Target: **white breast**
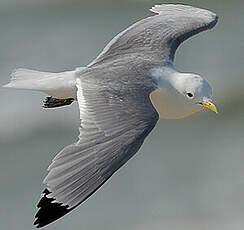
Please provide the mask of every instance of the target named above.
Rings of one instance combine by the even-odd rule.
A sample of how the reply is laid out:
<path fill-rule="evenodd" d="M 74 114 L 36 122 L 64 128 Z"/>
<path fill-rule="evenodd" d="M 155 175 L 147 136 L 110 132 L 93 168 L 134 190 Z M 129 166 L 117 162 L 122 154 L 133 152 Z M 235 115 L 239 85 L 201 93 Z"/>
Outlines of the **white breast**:
<path fill-rule="evenodd" d="M 159 88 L 151 93 L 150 95 L 150 99 L 154 107 L 158 113 L 160 118 L 169 119 L 178 119 L 186 117 L 191 115 L 201 110 L 201 107 L 191 104 L 185 100 L 182 96 L 173 91 L 174 90 L 163 88 Z"/>

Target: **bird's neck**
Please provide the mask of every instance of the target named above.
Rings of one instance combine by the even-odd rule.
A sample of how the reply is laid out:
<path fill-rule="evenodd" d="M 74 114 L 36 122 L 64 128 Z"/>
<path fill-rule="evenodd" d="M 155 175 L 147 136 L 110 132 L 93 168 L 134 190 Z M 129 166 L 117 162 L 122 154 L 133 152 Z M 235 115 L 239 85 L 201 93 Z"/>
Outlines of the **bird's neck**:
<path fill-rule="evenodd" d="M 160 67 L 153 68 L 151 71 L 152 76 L 156 85 L 159 86 L 166 83 L 167 81 L 170 85 L 171 80 L 176 76 L 180 74 L 182 74 L 175 70 L 173 66 L 158 66 Z"/>
<path fill-rule="evenodd" d="M 181 77 L 187 74 L 177 72 L 174 68 L 166 67 L 160 67 L 152 71 L 152 75 L 154 80 L 154 83 L 156 87 L 154 91 L 152 91 L 150 95 L 150 99 L 154 107 L 158 113 L 160 118 L 171 119 L 177 119 L 186 117 L 194 113 L 199 111 L 198 107 L 193 106 L 185 100 L 185 99 L 181 94 L 176 88 L 181 88 L 177 84 L 181 82 Z"/>

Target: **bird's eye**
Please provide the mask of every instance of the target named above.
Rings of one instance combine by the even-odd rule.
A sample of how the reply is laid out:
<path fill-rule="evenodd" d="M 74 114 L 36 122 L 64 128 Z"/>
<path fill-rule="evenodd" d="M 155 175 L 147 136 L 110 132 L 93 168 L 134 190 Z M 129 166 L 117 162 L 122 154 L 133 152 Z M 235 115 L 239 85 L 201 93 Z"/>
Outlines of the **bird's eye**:
<path fill-rule="evenodd" d="M 191 93 L 187 93 L 187 95 L 189 98 L 193 98 L 195 96 Z"/>

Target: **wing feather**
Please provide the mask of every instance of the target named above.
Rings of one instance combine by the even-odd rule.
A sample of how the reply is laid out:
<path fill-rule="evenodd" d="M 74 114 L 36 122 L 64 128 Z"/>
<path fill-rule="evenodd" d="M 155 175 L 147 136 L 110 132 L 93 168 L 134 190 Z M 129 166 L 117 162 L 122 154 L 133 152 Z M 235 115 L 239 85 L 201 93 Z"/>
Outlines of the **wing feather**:
<path fill-rule="evenodd" d="M 39 209 L 36 222 L 37 226 L 43 226 L 53 221 L 67 213 L 85 200 L 99 188 L 108 178 L 137 152 L 142 144 L 145 138 L 153 128 L 158 120 L 158 116 L 151 103 L 148 95 L 142 95 L 135 92 L 131 94 L 109 92 L 109 89 L 84 82 L 79 77 L 77 80 L 77 98 L 79 105 L 81 122 L 80 133 L 78 142 L 65 148 L 54 158 L 48 169 L 49 173 L 43 182 L 48 185 L 48 194 L 45 189 L 44 195 L 39 204 Z M 45 220 L 44 209 L 51 215 L 47 210 L 53 210 L 53 207 L 63 210 L 57 210 L 60 215 L 49 218 L 49 222 Z M 127 95 L 123 99 L 121 95 Z M 49 201 L 54 204 L 47 203 Z M 45 208 L 42 204 L 46 204 Z"/>
<path fill-rule="evenodd" d="M 94 66 L 102 62 L 108 62 L 118 60 L 124 60 L 125 57 L 130 57 L 133 61 L 139 58 L 166 65 L 173 62 L 176 50 L 181 43 L 187 39 L 203 31 L 210 29 L 216 25 L 218 18 L 216 14 L 208 10 L 198 8 L 186 5 L 176 4 L 165 4 L 152 7 L 151 11 L 157 14 L 157 15 L 144 19 L 134 24 L 115 37 L 104 49 L 101 53 L 89 66 Z"/>

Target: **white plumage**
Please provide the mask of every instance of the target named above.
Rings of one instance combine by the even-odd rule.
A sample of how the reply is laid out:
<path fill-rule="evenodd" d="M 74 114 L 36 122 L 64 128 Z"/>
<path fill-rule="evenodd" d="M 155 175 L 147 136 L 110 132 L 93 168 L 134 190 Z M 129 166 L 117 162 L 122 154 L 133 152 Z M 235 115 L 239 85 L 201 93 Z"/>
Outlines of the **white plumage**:
<path fill-rule="evenodd" d="M 183 74 L 175 70 L 173 63 L 176 50 L 181 43 L 190 37 L 203 31 L 210 29 L 216 25 L 218 18 L 215 14 L 207 10 L 181 5 L 166 4 L 155 6 L 150 10 L 158 15 L 143 19 L 128 28 L 115 37 L 103 50 L 100 55 L 86 67 L 77 68 L 76 70 L 57 73 L 40 72 L 26 69 L 17 69 L 12 73 L 11 82 L 4 87 L 35 90 L 47 93 L 50 97 L 46 101 L 46 107 L 55 107 L 71 104 L 74 99 L 78 101 L 81 122 L 79 140 L 75 143 L 64 148 L 54 159 L 48 169 L 49 173 L 43 182 L 48 186 L 38 205 L 39 210 L 36 216 L 35 224 L 39 227 L 46 225 L 66 214 L 85 200 L 101 186 L 123 165 L 138 151 L 146 137 L 156 125 L 159 117 L 173 119 L 185 117 L 201 110 L 205 107 L 217 112 L 216 108 L 211 101 L 212 90 L 208 82 L 198 75 L 194 74 Z"/>

